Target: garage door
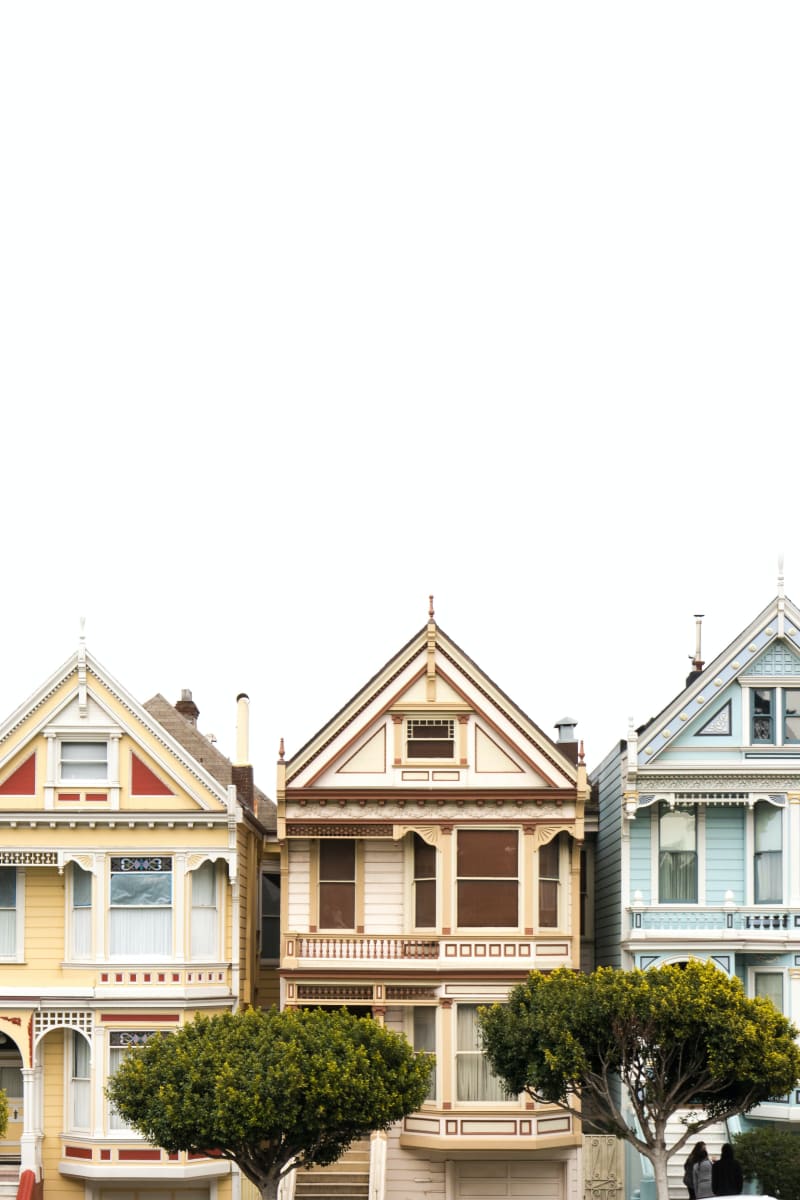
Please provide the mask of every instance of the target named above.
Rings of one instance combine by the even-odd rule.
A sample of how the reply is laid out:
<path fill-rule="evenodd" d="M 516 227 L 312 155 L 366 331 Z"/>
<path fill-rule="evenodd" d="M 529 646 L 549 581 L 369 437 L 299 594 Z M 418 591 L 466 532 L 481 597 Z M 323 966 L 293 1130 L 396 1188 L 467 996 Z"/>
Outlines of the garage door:
<path fill-rule="evenodd" d="M 465 1161 L 456 1163 L 456 1190 L 458 1200 L 495 1200 L 514 1197 L 535 1200 L 564 1200 L 564 1164 L 559 1162 L 535 1161 L 501 1161 Z"/>

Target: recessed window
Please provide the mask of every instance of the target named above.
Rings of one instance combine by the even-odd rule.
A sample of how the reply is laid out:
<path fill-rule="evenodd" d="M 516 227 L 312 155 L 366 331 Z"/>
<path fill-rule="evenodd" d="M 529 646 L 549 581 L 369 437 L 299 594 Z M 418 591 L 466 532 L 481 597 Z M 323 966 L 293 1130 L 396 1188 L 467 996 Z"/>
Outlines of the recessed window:
<path fill-rule="evenodd" d="M 455 723 L 454 719 L 408 718 L 406 725 L 406 754 L 408 759 L 439 759 L 452 760 L 455 756 Z"/>
<path fill-rule="evenodd" d="M 355 929 L 355 870 L 356 852 L 354 839 L 321 839 L 319 851 L 319 928 L 324 929 Z"/>
<path fill-rule="evenodd" d="M 106 742 L 74 741 L 61 741 L 60 746 L 60 777 L 62 781 L 89 781 L 106 780 L 108 776 L 108 748 Z"/>
<path fill-rule="evenodd" d="M 659 901 L 670 903 L 697 903 L 697 893 L 696 813 L 693 808 L 671 808 L 665 807 L 661 810 L 659 824 Z"/>
<path fill-rule="evenodd" d="M 800 689 L 786 687 L 783 691 L 784 714 L 783 727 L 783 738 L 784 744 L 800 744 Z"/>
<path fill-rule="evenodd" d="M 753 743 L 774 744 L 775 740 L 775 726 L 774 722 L 775 710 L 775 690 L 771 688 L 754 688 L 751 692 L 751 703 L 752 707 L 751 724 L 752 735 L 751 739 Z"/>
<path fill-rule="evenodd" d="M 117 956 L 145 957 L 150 955 L 165 956 L 172 953 L 172 859 L 169 855 L 111 858 L 110 893 L 110 954 Z"/>
<path fill-rule="evenodd" d="M 754 903 L 782 903 L 782 834 L 783 812 L 768 802 L 760 801 L 755 805 L 754 818 Z"/>
<path fill-rule="evenodd" d="M 460 928 L 481 927 L 496 927 L 515 928 L 518 924 L 518 836 L 516 830 L 462 830 L 458 832 L 457 855 L 457 923 Z"/>
<path fill-rule="evenodd" d="M 77 1031 L 72 1031 L 70 1094 L 71 1128 L 85 1130 L 90 1128 L 91 1093 L 90 1088 L 90 1047 L 85 1037 Z"/>
<path fill-rule="evenodd" d="M 414 928 L 434 928 L 436 924 L 436 848 L 423 840 L 418 834 L 413 834 L 414 858 Z"/>

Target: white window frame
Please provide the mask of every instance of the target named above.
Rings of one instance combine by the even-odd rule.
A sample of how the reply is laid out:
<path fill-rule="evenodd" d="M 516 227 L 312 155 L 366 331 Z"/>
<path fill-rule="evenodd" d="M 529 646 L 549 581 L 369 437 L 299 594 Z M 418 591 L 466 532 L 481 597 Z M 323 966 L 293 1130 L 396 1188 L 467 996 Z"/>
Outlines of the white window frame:
<path fill-rule="evenodd" d="M 118 1064 L 112 1068 L 112 1056 L 117 1050 L 122 1050 L 121 1060 L 129 1046 L 143 1045 L 158 1032 L 164 1034 L 172 1031 L 163 1029 L 133 1030 L 129 1029 L 115 1030 L 109 1030 L 107 1062 L 107 1080 L 111 1079 L 118 1068 Z M 108 1135 L 117 1138 L 141 1139 L 141 1134 L 117 1115 L 116 1118 L 111 1100 L 106 1099 L 105 1110 L 105 1121 Z M 112 1042 L 125 1039 L 125 1045 L 113 1045 Z"/>
<path fill-rule="evenodd" d="M 567 838 L 561 835 L 565 831 L 559 831 L 549 841 L 538 848 L 536 855 L 536 868 L 535 891 L 536 915 L 535 926 L 540 933 L 556 933 L 566 927 L 566 899 L 568 892 L 564 885 L 565 879 L 569 878 L 569 847 Z M 556 924 L 544 926 L 541 922 L 541 893 L 540 884 L 544 881 L 555 882 L 557 886 L 556 893 Z M 558 852 L 558 877 L 542 876 L 540 871 L 541 851 L 553 843 L 557 842 Z"/>
<path fill-rule="evenodd" d="M 706 809 L 704 804 L 694 804 L 696 824 L 697 901 L 682 901 L 662 900 L 660 893 L 660 819 L 662 804 L 669 803 L 660 797 L 651 805 L 651 879 L 652 895 L 657 897 L 656 903 L 670 909 L 678 909 L 682 906 L 692 909 L 706 904 L 706 883 L 705 872 L 706 852 Z M 690 802 L 675 803 L 675 807 L 690 807 Z"/>
<path fill-rule="evenodd" d="M 99 787 L 110 783 L 110 759 L 108 738 L 99 734 L 94 736 L 86 735 L 82 737 L 63 736 L 57 739 L 58 751 L 58 782 L 60 786 Z M 67 747 L 80 747 L 104 747 L 105 753 L 103 760 L 87 750 L 85 756 L 64 759 L 64 752 Z M 94 766 L 105 766 L 102 775 L 86 769 Z M 65 773 L 65 765 L 80 769 L 73 773 Z"/>
<path fill-rule="evenodd" d="M 14 910 L 15 914 L 14 925 L 14 949 L 10 955 L 0 955 L 0 962 L 24 962 L 25 895 L 25 869 L 13 864 L 0 864 L 5 869 L 14 872 L 15 899 Z M 11 908 L 3 911 L 12 912 Z"/>

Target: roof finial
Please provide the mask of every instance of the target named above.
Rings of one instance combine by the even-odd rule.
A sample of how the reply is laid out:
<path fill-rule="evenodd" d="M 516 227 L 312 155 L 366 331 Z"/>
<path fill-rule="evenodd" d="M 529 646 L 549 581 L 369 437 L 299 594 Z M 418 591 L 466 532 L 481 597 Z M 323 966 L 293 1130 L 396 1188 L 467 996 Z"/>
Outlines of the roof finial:
<path fill-rule="evenodd" d="M 431 594 L 429 597 L 429 609 L 428 611 L 429 621 L 434 621 L 434 596 Z"/>
<path fill-rule="evenodd" d="M 284 762 L 285 753 L 284 738 L 281 736 L 279 744 L 279 762 Z"/>
<path fill-rule="evenodd" d="M 780 552 L 778 558 L 778 594 L 779 598 L 784 598 L 785 594 L 784 567 L 784 559 L 783 552 Z"/>
<path fill-rule="evenodd" d="M 80 616 L 80 628 L 79 643 L 77 655 L 78 683 L 79 716 L 85 718 L 88 712 L 86 650 L 85 637 L 85 617 Z"/>
<path fill-rule="evenodd" d="M 585 761 L 584 742 L 582 738 L 579 743 L 578 764 L 581 765 L 585 765 Z"/>

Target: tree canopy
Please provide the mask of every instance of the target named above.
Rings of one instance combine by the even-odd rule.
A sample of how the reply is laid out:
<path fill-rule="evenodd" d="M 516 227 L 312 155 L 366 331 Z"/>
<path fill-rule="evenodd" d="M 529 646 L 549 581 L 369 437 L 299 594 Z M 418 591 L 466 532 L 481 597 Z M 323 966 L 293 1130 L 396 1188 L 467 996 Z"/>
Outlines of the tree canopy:
<path fill-rule="evenodd" d="M 510 1090 L 568 1109 L 578 1095 L 591 1107 L 595 1125 L 632 1143 L 652 1163 L 659 1200 L 668 1198 L 666 1160 L 683 1147 L 688 1137 L 715 1122 L 750 1109 L 770 1097 L 789 1093 L 800 1077 L 800 1051 L 795 1042 L 797 1030 L 768 1000 L 747 998 L 738 979 L 728 977 L 710 963 L 693 962 L 633 972 L 601 967 L 589 975 L 560 969 L 548 974 L 535 972 L 510 994 L 508 1003 L 480 1010 L 483 1045 L 492 1068 Z M 668 1118 L 690 1104 L 700 1106 L 695 1118 L 686 1120 L 686 1132 L 669 1148 L 664 1140 Z"/>
<path fill-rule="evenodd" d="M 276 1197 L 279 1179 L 291 1169 L 334 1162 L 354 1139 L 387 1127 L 421 1105 L 427 1094 L 434 1057 L 413 1051 L 405 1038 L 386 1029 L 370 1018 L 357 1018 L 346 1010 L 249 1010 L 210 1017 L 200 1016 L 172 1034 L 155 1036 L 142 1047 L 129 1051 L 108 1086 L 108 1095 L 122 1117 L 150 1142 L 167 1150 L 215 1154 L 234 1161 L 265 1197 Z"/>

